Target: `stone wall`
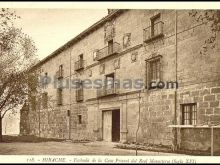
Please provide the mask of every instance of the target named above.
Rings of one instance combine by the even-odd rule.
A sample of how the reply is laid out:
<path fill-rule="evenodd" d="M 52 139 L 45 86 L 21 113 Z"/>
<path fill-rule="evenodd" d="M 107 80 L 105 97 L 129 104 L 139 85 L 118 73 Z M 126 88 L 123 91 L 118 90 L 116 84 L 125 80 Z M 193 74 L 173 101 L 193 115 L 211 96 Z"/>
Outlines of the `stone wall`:
<path fill-rule="evenodd" d="M 196 103 L 198 116 L 198 124 L 206 124 L 209 119 L 214 124 L 218 124 L 220 111 L 220 86 L 219 82 L 220 74 L 219 70 L 220 66 L 220 60 L 219 56 L 220 48 L 220 36 L 218 33 L 216 48 L 208 51 L 206 55 L 200 54 L 200 50 L 209 34 L 209 29 L 206 25 L 196 21 L 188 15 L 188 10 L 181 10 L 177 11 L 177 33 L 177 48 L 175 44 L 175 11 L 171 10 L 129 10 L 116 17 L 113 21 L 115 28 L 115 36 L 114 40 L 122 46 L 124 35 L 130 33 L 131 37 L 131 44 L 127 47 L 122 47 L 121 52 L 100 62 L 93 60 L 93 54 L 94 50 L 103 48 L 107 45 L 104 41 L 104 26 L 99 27 L 92 33 L 84 37 L 79 41 L 46 63 L 42 65 L 42 73 L 47 72 L 53 76 L 62 63 L 64 67 L 64 81 L 70 79 L 103 79 L 107 73 L 115 73 L 116 79 L 129 79 L 133 80 L 138 79 L 146 80 L 146 64 L 145 60 L 151 58 L 154 54 L 162 56 L 161 62 L 162 74 L 161 80 L 165 82 L 176 80 L 176 73 L 179 86 L 177 90 L 177 109 L 175 109 L 175 89 L 158 89 L 152 90 L 142 89 L 139 100 L 138 90 L 133 87 L 129 89 L 120 88 L 118 96 L 108 97 L 101 99 L 97 99 L 96 89 L 84 90 L 84 100 L 80 102 L 75 101 L 76 94 L 75 90 L 63 89 L 63 96 L 64 100 L 63 105 L 58 107 L 54 103 L 49 109 L 38 109 L 29 113 L 30 133 L 39 136 L 68 139 L 69 137 L 74 140 L 102 140 L 102 111 L 116 108 L 120 109 L 121 142 L 125 141 L 134 142 L 136 138 L 136 133 L 139 123 L 138 140 L 141 143 L 172 146 L 174 139 L 174 134 L 173 129 L 167 126 L 174 124 L 176 119 L 179 126 L 181 123 L 181 104 L 188 103 Z M 178 143 L 181 148 L 192 150 L 207 150 L 210 143 L 208 136 L 208 129 L 183 128 L 178 134 Z M 158 39 L 148 43 L 143 43 L 143 30 L 150 25 L 150 18 L 161 11 L 161 19 L 164 23 L 164 37 Z M 85 68 L 81 71 L 74 71 L 74 64 L 78 59 L 78 55 L 83 53 L 85 61 Z M 56 90 L 52 84 L 41 92 L 47 92 L 52 101 L 56 101 Z M 78 124 L 78 115 L 82 115 L 82 124 Z M 104 64 L 104 70 L 101 74 L 100 69 Z M 115 62 L 119 61 L 119 65 L 115 68 Z M 67 116 L 67 110 L 70 110 L 70 117 Z M 195 136 L 189 137 L 190 133 Z M 216 145 L 218 141 L 216 138 Z"/>

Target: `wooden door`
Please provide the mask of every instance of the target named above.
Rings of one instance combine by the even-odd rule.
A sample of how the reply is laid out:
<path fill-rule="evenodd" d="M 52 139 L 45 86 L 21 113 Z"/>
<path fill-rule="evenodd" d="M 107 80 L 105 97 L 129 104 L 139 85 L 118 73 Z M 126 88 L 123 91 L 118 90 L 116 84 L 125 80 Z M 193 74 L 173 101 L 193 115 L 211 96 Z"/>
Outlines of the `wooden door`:
<path fill-rule="evenodd" d="M 111 142 L 112 140 L 112 111 L 107 111 L 103 112 L 103 139 L 104 141 L 108 141 Z"/>

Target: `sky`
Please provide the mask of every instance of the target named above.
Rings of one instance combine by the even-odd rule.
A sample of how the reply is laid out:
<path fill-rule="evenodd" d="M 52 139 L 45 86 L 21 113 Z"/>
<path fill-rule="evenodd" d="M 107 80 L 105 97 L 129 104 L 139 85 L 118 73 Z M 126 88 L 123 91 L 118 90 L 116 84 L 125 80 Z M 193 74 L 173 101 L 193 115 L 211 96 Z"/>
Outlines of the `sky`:
<path fill-rule="evenodd" d="M 43 8 L 39 9 L 28 8 L 24 9 L 17 8 L 15 9 L 10 9 L 15 11 L 17 15 L 21 17 L 21 19 L 16 20 L 15 25 L 16 27 L 21 28 L 23 32 L 27 34 L 33 39 L 38 50 L 37 53 L 40 60 L 44 58 L 50 54 L 80 33 L 87 28 L 102 18 L 107 15 L 107 9 L 47 9 Z M 19 134 L 19 113 L 12 115 L 10 114 L 6 115 L 3 121 L 3 134 Z"/>
<path fill-rule="evenodd" d="M 30 8 L 22 9 L 16 8 L 18 9 L 13 9 L 16 13 L 21 19 L 16 20 L 15 25 L 17 27 L 22 28 L 23 32 L 29 35 L 33 39 L 38 50 L 37 53 L 40 59 L 44 58 L 73 38 L 87 28 L 102 18 L 107 15 L 107 9 L 46 9 L 44 8 L 40 9 L 36 9 Z"/>

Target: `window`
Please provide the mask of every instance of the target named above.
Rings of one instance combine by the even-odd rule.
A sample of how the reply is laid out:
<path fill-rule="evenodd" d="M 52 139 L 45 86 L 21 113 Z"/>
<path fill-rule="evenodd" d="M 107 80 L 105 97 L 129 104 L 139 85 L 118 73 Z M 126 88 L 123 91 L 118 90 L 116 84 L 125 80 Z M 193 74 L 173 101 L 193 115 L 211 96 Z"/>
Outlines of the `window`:
<path fill-rule="evenodd" d="M 75 67 L 75 71 L 78 71 L 84 68 L 84 65 L 83 54 L 81 54 L 78 56 L 78 60 L 75 62 L 75 66 L 73 67 Z"/>
<path fill-rule="evenodd" d="M 70 110 L 67 110 L 67 116 L 70 117 Z"/>
<path fill-rule="evenodd" d="M 197 114 L 196 103 L 192 103 L 190 104 L 184 104 L 180 107 L 182 107 L 182 125 L 196 125 L 197 119 Z"/>
<path fill-rule="evenodd" d="M 42 94 L 42 101 L 43 103 L 42 102 L 43 106 L 44 109 L 48 108 L 48 93 L 46 92 Z"/>
<path fill-rule="evenodd" d="M 113 53 L 113 40 L 109 40 L 111 41 L 108 41 L 108 53 L 109 55 Z"/>
<path fill-rule="evenodd" d="M 45 88 L 47 88 L 48 82 L 48 74 L 47 71 L 44 75 L 43 84 Z"/>
<path fill-rule="evenodd" d="M 60 65 L 59 67 L 59 71 L 58 69 L 57 75 L 58 79 L 61 78 L 63 78 L 63 65 Z"/>
<path fill-rule="evenodd" d="M 80 54 L 79 56 L 79 60 L 82 61 L 83 61 L 83 54 Z"/>
<path fill-rule="evenodd" d="M 146 84 L 150 87 L 152 83 L 155 83 L 161 81 L 161 60 L 162 56 L 160 55 L 159 55 L 155 57 L 150 58 L 152 59 L 148 59 L 146 60 L 147 70 L 147 76 L 146 74 L 147 79 Z"/>
<path fill-rule="evenodd" d="M 112 74 L 106 75 L 106 87 L 107 89 L 111 89 L 114 88 L 114 83 L 115 77 L 113 72 Z"/>
<path fill-rule="evenodd" d="M 163 28 L 164 24 L 161 20 L 161 16 L 159 12 L 158 14 L 157 14 L 150 18 L 150 26 L 148 27 L 143 30 L 144 32 L 143 34 L 145 44 L 146 43 L 151 42 L 151 41 L 159 38 L 164 36 L 163 32 Z"/>
<path fill-rule="evenodd" d="M 76 94 L 76 101 L 83 101 L 83 81 L 79 80 L 76 85 L 77 85 Z"/>
<path fill-rule="evenodd" d="M 82 124 L 82 115 L 78 115 L 78 124 Z"/>
<path fill-rule="evenodd" d="M 153 81 L 158 81 L 160 78 L 160 59 L 157 59 L 150 62 L 150 80 Z"/>
<path fill-rule="evenodd" d="M 57 91 L 57 105 L 62 105 L 62 88 L 58 88 Z"/>
<path fill-rule="evenodd" d="M 151 18 L 151 35 L 152 37 L 158 35 L 158 25 L 160 21 L 160 14 L 159 14 L 155 15 L 155 16 Z"/>
<path fill-rule="evenodd" d="M 59 68 L 60 73 L 63 69 L 63 65 L 60 65 Z"/>

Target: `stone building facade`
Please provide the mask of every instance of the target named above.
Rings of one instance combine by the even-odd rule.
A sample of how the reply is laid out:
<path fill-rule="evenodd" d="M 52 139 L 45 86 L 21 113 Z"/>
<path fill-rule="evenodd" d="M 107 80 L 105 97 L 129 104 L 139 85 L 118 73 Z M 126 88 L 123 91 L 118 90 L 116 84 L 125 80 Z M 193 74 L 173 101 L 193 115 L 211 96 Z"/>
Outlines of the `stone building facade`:
<path fill-rule="evenodd" d="M 41 75 L 49 77 L 51 81 L 37 92 L 33 93 L 30 99 L 28 117 L 30 134 L 45 137 L 78 140 L 98 140 L 128 142 L 135 142 L 137 137 L 138 142 L 146 144 L 164 145 L 170 147 L 174 146 L 182 149 L 203 151 L 210 150 L 211 142 L 211 130 L 209 125 L 219 125 L 220 108 L 219 104 L 220 96 L 220 55 L 220 37 L 217 33 L 216 47 L 207 51 L 206 55 L 200 53 L 206 39 L 210 34 L 209 25 L 198 21 L 189 15 L 189 10 L 109 10 L 108 15 L 84 31 L 37 64 L 34 69 L 40 71 Z M 82 85 L 77 89 L 67 87 L 69 80 L 77 80 L 77 84 L 84 84 L 89 80 L 93 81 L 98 80 L 113 80 L 113 83 L 105 83 L 104 87 L 100 89 L 93 88 L 87 89 Z M 220 133 L 219 128 L 214 128 L 214 138 L 215 150 L 220 143 L 217 137 Z M 153 89 L 149 88 L 153 79 L 158 88 Z M 132 88 L 126 86 L 125 81 L 132 80 Z M 63 82 L 64 87 L 56 87 L 57 82 Z M 145 84 L 143 88 L 136 87 L 141 84 Z M 120 80 L 118 84 L 115 80 Z"/>

